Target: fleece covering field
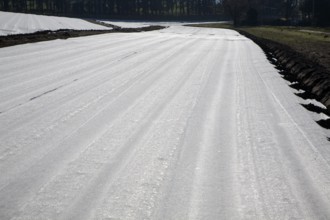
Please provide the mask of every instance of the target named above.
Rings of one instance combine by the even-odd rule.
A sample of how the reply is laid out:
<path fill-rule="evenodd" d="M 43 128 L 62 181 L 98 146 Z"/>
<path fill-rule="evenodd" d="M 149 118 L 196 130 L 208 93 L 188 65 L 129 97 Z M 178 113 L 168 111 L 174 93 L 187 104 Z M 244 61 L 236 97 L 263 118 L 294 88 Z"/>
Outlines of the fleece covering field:
<path fill-rule="evenodd" d="M 94 24 L 84 20 L 75 18 L 60 17 L 52 16 L 47 16 L 30 14 L 16 13 L 6 12 L 0 11 L 0 36 L 19 34 L 33 33 L 39 31 L 49 30 L 53 30 L 53 31 L 62 29 L 85 30 L 103 30 L 110 29 L 101 25 Z"/>
<path fill-rule="evenodd" d="M 232 30 L 174 26 L 162 30 L 139 33 L 117 33 L 59 40 L 0 48 L 0 219 L 230 219 L 330 219 L 330 158 L 329 131 L 318 126 L 313 115 L 300 105 L 305 101 L 294 95 L 293 91 L 268 61 L 264 53 L 255 43 Z"/>

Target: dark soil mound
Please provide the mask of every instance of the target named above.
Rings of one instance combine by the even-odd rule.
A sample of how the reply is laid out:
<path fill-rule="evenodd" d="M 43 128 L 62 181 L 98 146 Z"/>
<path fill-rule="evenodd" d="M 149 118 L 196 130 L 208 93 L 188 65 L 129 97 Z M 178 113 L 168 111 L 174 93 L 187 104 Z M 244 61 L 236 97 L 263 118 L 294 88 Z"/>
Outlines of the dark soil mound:
<path fill-rule="evenodd" d="M 75 30 L 65 29 L 54 31 L 41 31 L 29 34 L 20 34 L 16 35 L 0 36 L 0 48 L 5 47 L 28 43 L 31 43 L 51 40 L 60 39 L 65 39 L 75 37 L 79 37 L 93 35 L 109 33 L 115 33 L 126 32 L 124 33 L 133 32 L 140 32 L 158 30 L 166 28 L 162 26 L 151 26 L 139 28 L 122 28 L 115 26 L 110 30 Z"/>

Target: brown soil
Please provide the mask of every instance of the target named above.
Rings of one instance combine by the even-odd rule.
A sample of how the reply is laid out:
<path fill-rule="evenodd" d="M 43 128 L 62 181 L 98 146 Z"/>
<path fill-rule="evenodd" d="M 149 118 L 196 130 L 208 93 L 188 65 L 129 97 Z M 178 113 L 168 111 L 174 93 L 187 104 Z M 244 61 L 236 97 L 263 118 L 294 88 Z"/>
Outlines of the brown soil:
<path fill-rule="evenodd" d="M 119 33 L 123 32 L 127 33 L 132 32 L 143 32 L 147 31 L 160 30 L 166 27 L 160 26 L 153 26 L 138 28 L 122 28 L 115 26 L 110 26 L 114 28 L 111 30 L 75 30 L 65 29 L 54 31 L 42 31 L 29 34 L 20 34 L 16 35 L 0 36 L 0 48 L 11 46 L 28 43 L 32 43 L 51 40 L 60 39 L 66 39 L 74 37 L 79 37 L 93 35 L 111 33 Z"/>
<path fill-rule="evenodd" d="M 316 44 L 310 44 L 307 42 L 303 42 L 298 45 L 292 45 L 291 47 L 299 53 L 304 55 L 305 56 L 310 60 L 315 62 L 324 67 L 329 71 L 330 71 L 330 43 L 328 42 L 319 42 Z"/>

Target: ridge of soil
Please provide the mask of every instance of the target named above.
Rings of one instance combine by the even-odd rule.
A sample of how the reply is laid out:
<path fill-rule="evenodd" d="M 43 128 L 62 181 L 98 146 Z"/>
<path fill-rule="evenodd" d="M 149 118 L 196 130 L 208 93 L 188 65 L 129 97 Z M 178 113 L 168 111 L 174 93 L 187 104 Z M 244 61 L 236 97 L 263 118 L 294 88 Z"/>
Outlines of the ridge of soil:
<path fill-rule="evenodd" d="M 313 98 L 319 101 L 327 108 L 326 112 L 330 115 L 330 71 L 323 66 L 300 53 L 287 46 L 271 40 L 258 37 L 242 30 L 236 30 L 252 40 L 262 48 L 265 52 L 269 60 L 280 69 L 280 73 L 285 76 L 284 78 L 292 82 L 298 82 L 298 87 L 306 91 L 305 97 Z"/>
<path fill-rule="evenodd" d="M 22 44 L 39 42 L 52 40 L 59 39 L 66 39 L 76 37 L 88 36 L 93 35 L 111 33 L 122 33 L 141 32 L 157 30 L 167 28 L 163 26 L 152 26 L 137 28 L 123 28 L 116 26 L 109 25 L 108 27 L 114 28 L 110 30 L 82 30 L 62 29 L 54 31 L 46 30 L 33 33 L 23 34 L 0 36 L 0 48 L 18 45 Z"/>

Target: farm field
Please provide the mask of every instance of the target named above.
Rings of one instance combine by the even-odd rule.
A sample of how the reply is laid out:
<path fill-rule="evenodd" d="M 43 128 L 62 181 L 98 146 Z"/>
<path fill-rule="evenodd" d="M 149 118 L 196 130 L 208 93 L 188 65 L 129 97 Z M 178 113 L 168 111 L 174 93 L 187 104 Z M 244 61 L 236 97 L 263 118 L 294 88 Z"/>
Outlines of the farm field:
<path fill-rule="evenodd" d="M 174 25 L 162 30 L 137 33 L 116 33 L 20 45 L 0 49 L 0 219 L 275 219 L 330 219 L 330 132 L 314 122 L 328 116 L 309 112 L 300 104 L 309 103 L 321 105 L 314 100 L 304 100 L 295 95 L 294 91 L 267 59 L 264 53 L 255 43 L 233 30 L 190 27 Z"/>

